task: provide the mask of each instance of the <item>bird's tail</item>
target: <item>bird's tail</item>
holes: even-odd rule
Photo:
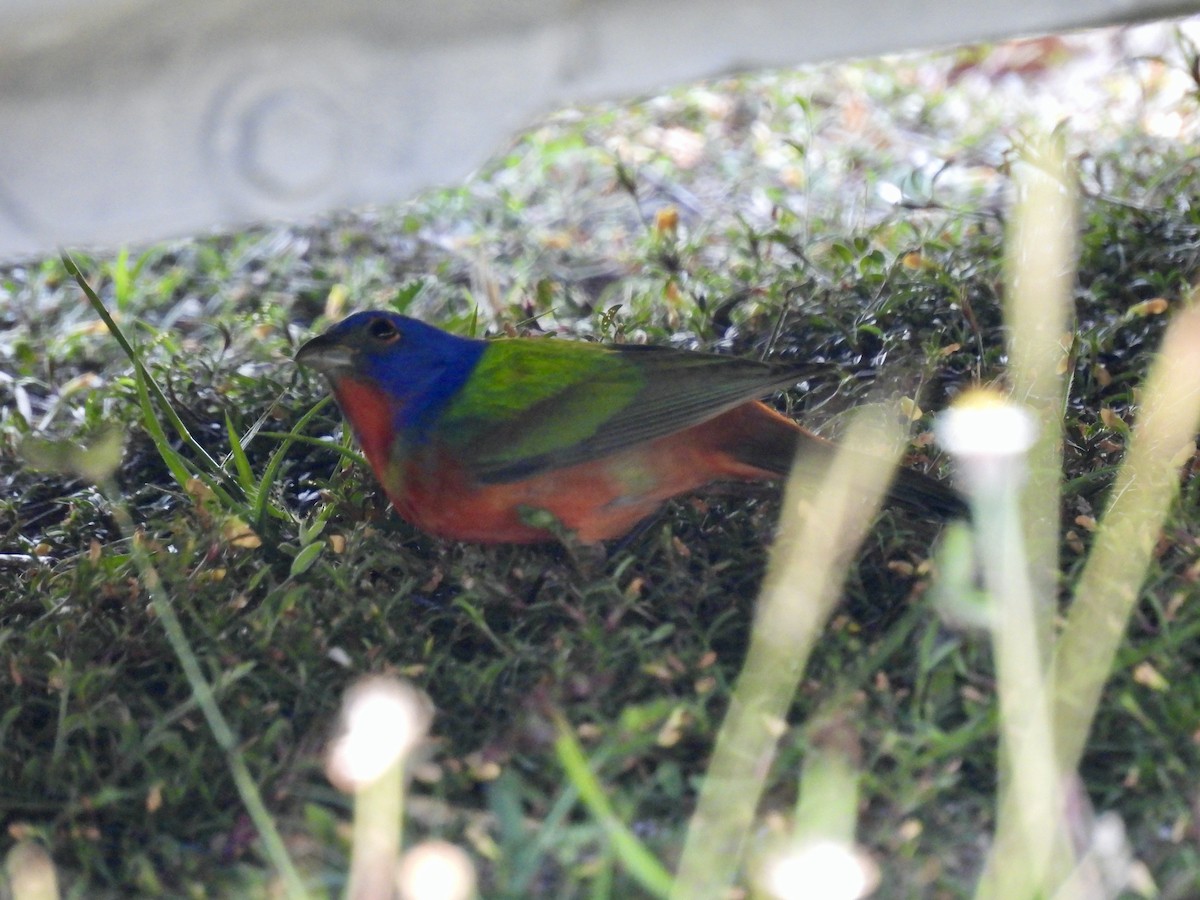
[[[888,500],[942,520],[969,517],[969,506],[962,494],[951,486],[915,469],[898,468],[888,490]]]
[[[785,478],[799,455],[800,460],[820,464],[829,460],[837,448],[835,444],[807,431],[765,405],[755,404],[740,408],[754,417],[753,426],[742,428],[743,440],[738,442],[736,455],[740,461]],[[949,485],[917,470],[898,468],[887,494],[888,501],[901,505],[918,513],[942,520],[969,516],[969,508],[963,495]],[[757,408],[763,412],[748,413]]]

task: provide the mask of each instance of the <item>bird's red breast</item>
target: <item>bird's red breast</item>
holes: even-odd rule
[[[371,467],[381,481],[387,469],[395,432],[394,422],[398,403],[383,390],[369,382],[343,377],[333,382],[333,391],[336,401],[350,423],[361,448]]]

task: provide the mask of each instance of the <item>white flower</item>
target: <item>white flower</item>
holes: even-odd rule
[[[763,873],[762,886],[769,895],[780,900],[852,900],[865,896],[877,886],[879,878],[878,869],[872,860],[854,846],[846,842],[824,839],[804,843],[791,852],[776,858],[768,863]]]
[[[939,443],[954,457],[963,490],[974,496],[1005,490],[1022,482],[1026,474],[1025,456],[1037,437],[1036,421],[1028,409],[1012,402],[996,391],[980,388],[964,392],[952,407],[940,414],[935,423],[935,433]]]
[[[425,695],[409,683],[385,676],[371,676],[360,681],[347,691],[341,711],[341,731],[331,744],[326,767],[327,775],[336,786],[348,792],[355,792],[372,783],[415,748],[426,736],[432,715],[431,705]]]

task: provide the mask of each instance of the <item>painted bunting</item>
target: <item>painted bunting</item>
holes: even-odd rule
[[[537,542],[552,539],[552,533],[529,522],[528,509],[548,512],[585,543],[620,537],[655,512],[664,501],[715,481],[777,479],[787,474],[797,451],[828,455],[833,446],[756,399],[800,381],[804,368],[666,348],[527,338],[470,340],[388,311],[355,313],[300,348],[295,360],[324,374],[371,467],[400,516],[423,530],[446,538],[480,542]],[[920,473],[901,469],[891,488],[892,499],[941,518],[964,512],[963,500],[952,489]]]

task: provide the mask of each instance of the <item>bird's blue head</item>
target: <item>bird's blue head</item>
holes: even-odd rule
[[[385,311],[363,311],[350,316],[301,347],[294,358],[298,364],[316,369],[329,379],[346,415],[354,422],[357,412],[346,405],[363,392],[347,389],[353,386],[367,390],[367,396],[382,393],[392,410],[392,427],[407,429],[414,437],[465,383],[487,346],[486,342],[457,336],[402,315]]]

